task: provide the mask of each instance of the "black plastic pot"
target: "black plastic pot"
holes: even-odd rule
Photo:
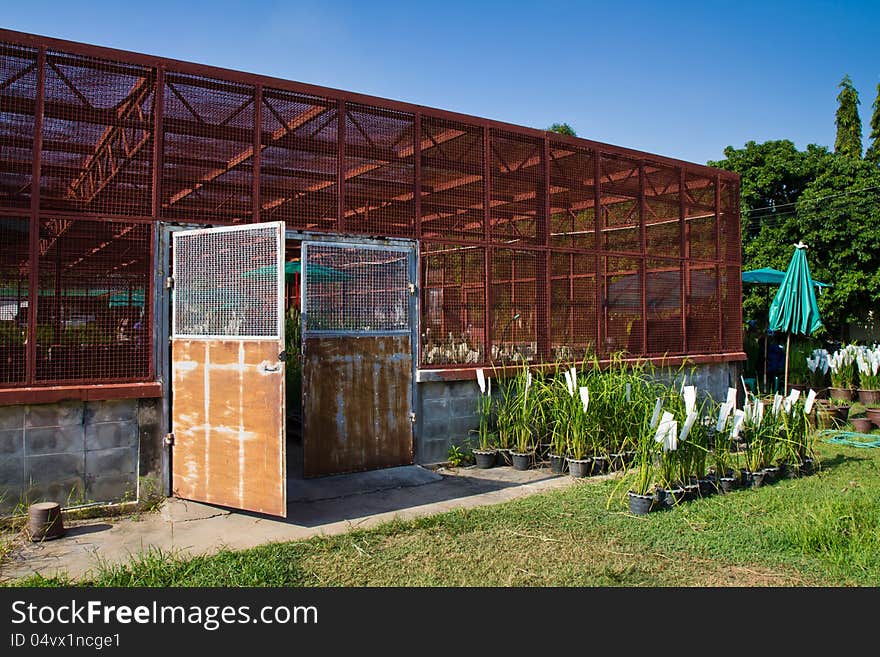
[[[497,453],[496,464],[501,465],[510,466],[512,462],[510,455],[511,450],[508,448],[498,448]]]
[[[606,472],[608,468],[608,459],[603,456],[595,456],[591,459],[593,464],[592,467],[591,474],[596,475],[602,474]]]
[[[765,474],[763,470],[755,471],[742,470],[742,478],[744,486],[750,488],[759,488],[764,484]]]
[[[551,471],[555,474],[561,474],[565,472],[566,461],[565,457],[555,454],[549,454],[549,459]]]
[[[616,471],[623,470],[626,466],[623,453],[610,453],[608,457],[609,471]]]
[[[700,497],[707,497],[716,493],[717,491],[717,487],[716,483],[713,479],[709,478],[699,479],[698,481],[699,493]]]
[[[801,476],[805,476],[812,475],[815,471],[815,463],[814,459],[810,458],[806,458],[802,460],[799,468]]]
[[[764,485],[775,483],[780,477],[780,468],[776,466],[770,466],[763,469],[764,477]]]
[[[683,501],[689,501],[697,499],[699,496],[699,483],[688,483],[683,486],[685,493],[684,491]]]
[[[495,466],[497,457],[497,450],[474,450],[473,453],[475,457],[476,467],[480,469],[488,469]]]
[[[535,452],[530,452],[522,453],[511,451],[510,454],[512,461],[513,468],[516,470],[522,471],[530,469],[534,460]]]
[[[645,515],[653,509],[654,505],[654,499],[653,495],[642,495],[629,491],[628,493],[629,511],[634,515]]]
[[[719,485],[718,489],[720,493],[725,494],[730,493],[736,490],[738,486],[738,482],[736,477],[731,476],[727,477],[719,477]]]
[[[685,501],[685,489],[682,487],[675,487],[670,489],[660,488],[656,488],[654,499],[661,505],[667,508],[671,508]]]
[[[579,478],[583,478],[589,476],[592,471],[592,458],[580,459],[569,459],[567,460],[569,473],[572,477]]]

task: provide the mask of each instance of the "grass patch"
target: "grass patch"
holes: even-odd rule
[[[123,565],[102,565],[95,576],[76,584],[111,586],[548,586],[860,585],[877,586],[880,559],[880,451],[821,444],[824,469],[811,477],[782,481],[771,486],[691,502],[673,510],[635,517],[626,512],[623,498],[606,505],[616,481],[580,482],[567,488],[487,507],[455,511],[410,521],[399,521],[343,535],[266,545],[254,549],[189,558],[174,553],[148,552]],[[64,586],[74,584],[65,578],[49,579],[33,577],[18,583],[31,586]]]

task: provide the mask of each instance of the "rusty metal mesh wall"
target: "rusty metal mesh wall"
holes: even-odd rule
[[[455,122],[423,117],[421,124],[421,222],[421,237],[432,239],[458,239],[482,241],[484,237],[484,185],[483,130],[476,126],[469,126]]]
[[[124,215],[151,216],[153,111],[155,88],[155,71],[149,68],[91,57],[77,56],[58,51],[48,51],[46,55],[44,113],[41,156],[40,207],[45,210],[78,211]]]
[[[17,39],[7,31],[0,46],[0,215],[29,218],[31,233],[56,220],[158,219],[216,225],[282,220],[293,229],[421,239],[422,364],[447,368],[519,356],[536,360],[624,350],[633,355],[679,352],[708,355],[741,350],[741,300],[735,275],[740,263],[739,186],[735,176],[682,162],[440,111],[276,80],[75,44]],[[20,266],[23,254],[6,248],[0,271]],[[51,265],[42,254],[29,260],[33,276],[46,280],[36,267]],[[19,360],[7,378],[24,381]],[[451,332],[460,348],[443,344]],[[29,364],[31,385],[37,364]],[[31,180],[36,165],[39,185]]]
[[[26,383],[26,352],[27,344],[30,271],[28,246],[30,234],[29,229],[29,220],[25,217],[0,217],[0,386],[18,386]]]
[[[409,299],[408,251],[354,246],[335,246],[320,244],[307,244],[305,252],[306,273],[304,279],[305,302],[303,311],[305,315],[304,327],[306,331],[351,332],[381,332],[410,330]]]
[[[259,187],[260,199],[260,216],[262,221],[284,220],[289,228],[328,231],[336,231],[338,206],[337,165],[338,111],[336,102],[328,99],[267,88],[262,91],[261,122],[261,153]]]
[[[0,164],[0,204],[7,208],[29,208],[31,203],[31,185],[33,166],[34,117],[37,88],[37,75],[38,53],[36,49],[0,43]]]
[[[36,381],[42,383],[60,383],[83,380],[104,382],[146,380],[150,377],[152,345],[150,338],[151,276],[151,241],[153,228],[149,223],[55,219],[40,220],[36,341]]]
[[[164,87],[162,195],[160,215],[165,218],[180,220],[231,223],[249,220],[252,214],[255,103],[253,87],[200,76],[167,73]]]
[[[173,336],[178,337],[211,335],[216,336],[272,337],[279,335],[279,320],[278,253],[284,247],[274,226],[227,230],[220,232],[184,232],[174,234],[173,253],[174,286],[173,299]]]
[[[423,278],[421,282],[423,303],[421,309],[421,361],[424,365],[437,366],[452,364],[478,364],[485,361],[485,322],[486,315],[485,250],[475,246],[457,246],[431,242],[422,244],[421,254]]]

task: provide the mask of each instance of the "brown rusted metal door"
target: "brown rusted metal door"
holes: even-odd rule
[[[303,248],[304,275],[302,288],[303,354],[303,463],[305,476],[317,476],[403,465],[413,463],[413,333],[415,309],[415,252],[412,246],[355,243],[305,242]]]
[[[284,222],[275,222],[242,226],[173,232],[172,353],[172,429],[174,436],[172,459],[173,495],[188,499],[286,517],[284,329]]]

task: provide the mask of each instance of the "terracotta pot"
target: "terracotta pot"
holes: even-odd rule
[[[871,432],[873,428],[873,423],[871,419],[867,417],[851,418],[850,422],[856,432],[866,434]]]
[[[866,413],[867,417],[873,422],[875,426],[880,427],[880,408],[867,408]]]
[[[880,390],[872,389],[859,389],[858,394],[859,402],[867,406],[872,406],[880,404]]]
[[[850,388],[843,389],[843,388],[833,388],[829,388],[830,397],[833,399],[849,401],[853,400],[853,390]]]

